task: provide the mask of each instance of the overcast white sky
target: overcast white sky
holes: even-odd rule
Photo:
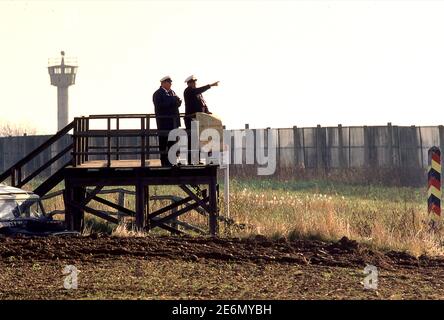
[[[204,95],[212,111],[221,117],[228,128],[241,128],[247,122],[252,127],[279,127],[325,125],[368,125],[392,123],[402,125],[443,125],[444,86],[444,2],[436,1],[272,1],[124,1],[46,1],[0,1],[0,121],[13,121],[36,127],[39,133],[53,133],[56,129],[56,88],[50,86],[46,67],[48,58],[58,57],[61,50],[78,59],[79,69],[76,85],[70,88],[70,116],[106,113],[153,113],[152,94],[157,88],[161,77],[169,73],[173,79],[173,88],[181,97],[185,88],[184,79],[194,73],[202,85],[220,79],[220,86],[207,91]]]

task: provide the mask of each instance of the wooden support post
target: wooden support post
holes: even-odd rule
[[[84,211],[79,208],[73,208],[72,211],[72,226],[73,230],[81,232],[83,230],[84,224]],[[72,198],[74,202],[79,204],[83,202],[85,199],[86,193],[86,188],[84,187],[74,187],[72,190]]]
[[[150,186],[146,185],[142,188],[144,188],[144,217],[143,215],[144,223],[144,227],[148,228],[149,231],[150,225],[150,220],[148,219],[149,211],[149,187]]]
[[[217,183],[216,179],[213,178],[209,184],[209,204],[210,208],[209,217],[209,225],[210,235],[213,236],[217,236],[218,232],[218,220],[217,222],[218,214],[217,192]]]
[[[135,196],[136,208],[135,207],[136,215],[136,220],[135,218],[136,228],[139,230],[143,230],[145,227],[145,200],[146,202],[145,195],[145,190],[143,184],[139,181],[136,185],[136,192]]]
[[[65,182],[65,188],[63,192],[64,203],[65,207],[65,220],[66,228],[71,231],[75,229],[74,228],[72,218],[73,208],[70,204],[71,201],[73,201],[73,195],[72,197],[73,190],[70,184],[66,181]]]
[[[81,203],[85,200],[86,194],[86,187],[72,187],[69,182],[65,182],[65,189],[63,194],[65,207],[65,223],[68,230],[77,231],[82,232],[84,225],[84,212],[81,208]],[[78,207],[71,205],[73,203],[78,204]]]
[[[17,186],[16,181],[16,168],[12,168],[11,175],[11,186],[15,187]]]
[[[22,180],[22,167],[18,167],[16,171],[17,171],[17,186],[21,184]]]

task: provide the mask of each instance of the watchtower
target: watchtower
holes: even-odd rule
[[[48,71],[50,76],[51,84],[52,85],[57,87],[57,101],[58,105],[57,118],[58,121],[57,126],[57,131],[59,131],[68,125],[69,121],[68,116],[68,87],[75,84],[75,79],[78,67],[76,61],[73,59],[71,59],[65,63],[65,52],[61,50],[61,58],[50,59],[48,65]]]

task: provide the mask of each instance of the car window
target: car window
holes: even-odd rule
[[[18,201],[19,211],[20,209],[20,217],[26,217],[37,218],[42,216],[41,207],[40,209],[39,201],[34,199],[27,199],[29,200],[22,201]]]
[[[14,200],[1,200],[0,203],[0,220],[10,220],[16,218],[20,216],[20,211],[18,205],[18,203]]]
[[[41,209],[39,200],[32,199],[24,200],[19,201],[10,199],[12,200],[0,200],[0,220],[9,220],[19,218],[38,218],[44,216]]]

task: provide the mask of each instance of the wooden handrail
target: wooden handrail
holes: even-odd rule
[[[75,134],[76,137],[109,137],[107,136],[114,137],[140,137],[142,133],[148,136],[158,136],[159,134],[163,135],[167,135],[170,130],[148,129],[143,130],[139,129],[119,129],[121,130],[113,129],[109,130],[103,129],[95,129],[76,133]],[[189,131],[188,129],[182,128],[185,131]]]
[[[154,114],[103,114],[101,115],[89,115],[88,118],[91,119],[106,119],[110,118],[131,119],[135,119],[145,117],[147,117],[151,119],[160,118],[173,118],[177,116],[157,116]],[[185,113],[179,113],[179,117],[183,118],[186,117],[192,117],[192,115],[185,115]]]
[[[39,168],[29,175],[24,179],[20,182],[18,183],[18,187],[20,187],[24,185],[30,181],[44,170],[48,168],[49,166],[55,162],[72,149],[73,145],[72,142],[70,145],[65,148],[55,156],[48,161]]]

